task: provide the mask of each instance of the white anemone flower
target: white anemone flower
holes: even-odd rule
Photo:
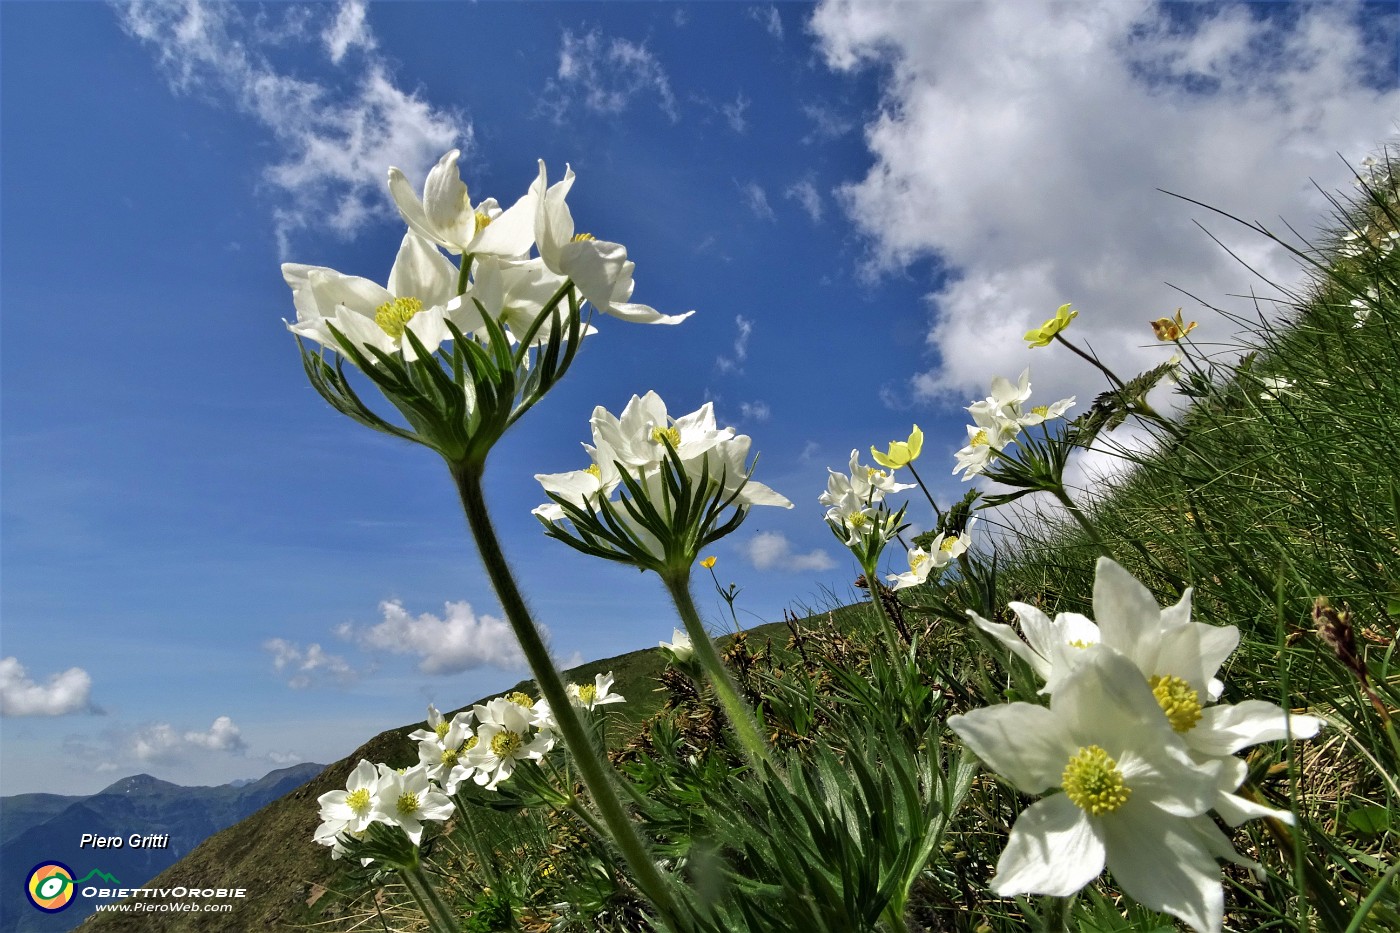
[[[694,645],[689,635],[685,631],[674,627],[671,642],[659,641],[659,647],[672,653],[678,661],[683,663],[691,659],[694,653]]]
[[[1056,787],[1064,791],[1040,799],[1017,818],[990,886],[1001,897],[1032,893],[1066,897],[1082,889],[1107,867],[1120,889],[1150,909],[1167,912],[1199,931],[1220,932],[1223,920],[1223,894],[1217,857],[1236,857],[1228,840],[1205,815],[1215,800],[1221,763],[1195,761],[1172,729],[1133,661],[1103,646],[1090,648],[1083,662],[1051,697],[1049,708],[1027,703],[1004,704],[950,717],[947,724],[975,754],[1025,794],[1042,794]]]
[[[445,821],[453,815],[454,808],[450,799],[438,789],[431,785],[427,768],[420,765],[401,772],[387,768],[380,774],[374,818],[378,821],[400,827],[416,846],[421,842],[424,821]]]
[[[346,790],[334,790],[321,795],[318,800],[322,822],[315,832],[315,841],[324,845],[335,845],[339,836],[343,833],[354,835],[363,832],[374,819],[373,813],[376,805],[379,774],[374,764],[362,759],[348,777]]]
[[[975,475],[985,472],[997,453],[1011,442],[1020,429],[1016,422],[1000,421],[986,426],[978,425],[967,426],[968,444],[955,453],[956,463],[953,473],[964,471],[963,481],[969,480]]]
[[[470,774],[471,769],[462,762],[462,756],[466,749],[467,743],[475,738],[471,730],[469,714],[458,714],[448,725],[448,729],[439,736],[435,731],[431,737],[420,739],[418,746],[420,765],[425,768],[429,777],[443,787],[447,794],[454,793],[459,782]]]
[[[491,257],[478,257],[471,285],[466,293],[448,303],[448,312],[457,316],[453,320],[465,331],[463,324],[477,323],[483,312],[507,328],[513,343],[528,332],[542,314],[546,306],[567,280],[549,270],[540,259],[510,262]],[[531,340],[532,346],[547,343],[553,330],[552,318],[545,318]],[[560,323],[565,326],[570,311],[567,299],[562,299],[557,306]],[[580,337],[595,334],[598,330],[591,325],[582,325]],[[484,323],[473,329],[479,337],[485,335]]]
[[[990,622],[969,611],[975,625],[1028,663],[1045,682],[1040,692],[1053,694],[1089,654],[1088,647],[1099,643],[1125,656],[1136,666],[1172,727],[1198,760],[1223,759],[1220,786],[1214,808],[1231,826],[1264,814],[1292,822],[1292,813],[1274,810],[1233,795],[1248,773],[1231,756],[1249,746],[1286,737],[1311,738],[1323,724],[1317,717],[1290,714],[1276,705],[1259,700],[1213,705],[1225,688],[1216,674],[1240,641],[1239,628],[1190,621],[1192,589],[1188,588],[1176,605],[1160,608],[1150,591],[1111,558],[1098,559],[1093,597],[1095,622],[1078,613],[1061,613],[1052,621],[1036,607],[1016,602],[1009,604],[1020,622],[1023,641],[1010,626]]]
[[[620,695],[610,692],[614,682],[613,672],[595,675],[594,683],[581,685],[571,683],[565,687],[572,705],[591,711],[599,706],[625,702],[625,698]]]
[[[360,347],[375,347],[387,353],[403,352],[406,361],[416,360],[416,353],[405,335],[409,329],[430,352],[452,337],[446,326],[447,305],[454,296],[457,271],[448,259],[422,238],[411,231],[405,235],[385,287],[360,277],[345,275],[329,268],[287,263],[282,266],[283,277],[291,288],[298,321],[286,325],[293,333],[343,353],[328,325],[334,325],[348,340]]]
[[[551,732],[536,730],[534,710],[512,702],[505,698],[495,698],[485,705],[474,707],[478,719],[477,744],[465,755],[466,762],[476,769],[474,781],[490,790],[494,790],[501,781],[508,779],[518,762],[524,760],[539,760],[553,747],[554,739]]]
[[[563,180],[552,186],[548,185],[545,163],[540,159],[538,177],[530,189],[535,204],[534,237],[540,256],[549,270],[572,280],[587,301],[603,313],[634,323],[677,324],[694,312],[670,316],[661,314],[649,306],[629,302],[634,285],[633,277],[634,263],[628,260],[626,248],[620,244],[596,239],[587,234],[576,235],[573,218],[565,199],[574,181],[574,174],[568,165]]]
[[[619,463],[633,473],[651,473],[667,458],[665,445],[668,441],[681,461],[692,461],[723,441],[735,438],[733,428],[717,428],[712,402],[707,402],[694,412],[674,419],[668,415],[666,404],[653,389],[642,396],[633,395],[619,416],[614,416],[601,405],[594,408],[590,423],[596,447],[611,457],[606,462],[600,457],[597,463],[605,482],[611,482],[617,475],[614,464]]]
[[[928,550],[917,547],[911,549],[908,555],[910,569],[907,573],[886,575],[894,591],[924,584],[933,570],[941,570],[968,550],[970,543],[970,531],[977,518],[972,518],[960,535],[948,535],[942,532],[931,542]]]
[[[505,258],[525,258],[533,242],[535,219],[535,205],[533,189],[507,210],[502,211],[495,199],[488,199],[475,206],[471,204],[467,187],[461,179],[457,166],[460,151],[455,149],[445,154],[427,174],[421,201],[401,169],[390,167],[388,174],[389,192],[403,219],[414,232],[454,254],[490,255]]]

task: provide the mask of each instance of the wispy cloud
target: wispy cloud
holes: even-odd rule
[[[39,684],[30,679],[24,667],[15,656],[0,659],[0,715],[7,717],[46,716],[58,716],[78,712],[97,712],[90,701],[91,677],[84,669],[77,667],[50,676],[46,684]]]
[[[904,391],[922,400],[975,398],[993,374],[1011,375],[1037,362],[1035,391],[1050,399],[1100,390],[1079,371],[1028,352],[1020,336],[1070,300],[1082,311],[1074,329],[1117,372],[1132,373],[1165,360],[1168,352],[1152,344],[1145,320],[1169,313],[1182,299],[1165,282],[1217,299],[1249,289],[1253,277],[1190,223],[1198,216],[1267,279],[1296,283],[1299,271],[1284,251],[1157,192],[1156,187],[1176,191],[1250,219],[1282,216],[1304,230],[1328,208],[1308,179],[1329,190],[1349,188],[1350,178],[1335,152],[1359,162],[1393,126],[1400,104],[1394,71],[1383,75],[1374,63],[1394,57],[1398,17],[1372,4],[1304,5],[1284,17],[1256,4],[1160,5],[1147,2],[977,4],[856,4],[830,0],[817,7],[810,25],[830,66],[840,70],[872,67],[887,75],[882,106],[864,129],[874,163],[864,178],[841,189],[844,209],[870,245],[870,269],[881,272],[931,258],[949,270],[930,302],[927,342],[940,367],[913,374]],[[1200,330],[1228,342],[1233,326],[1206,316]]]
[[[789,186],[784,193],[785,198],[796,201],[814,223],[821,220],[824,208],[822,200],[811,179],[803,179]]]
[[[784,36],[784,29],[782,20],[776,5],[769,4],[765,6],[755,7],[750,7],[747,12],[749,17],[762,25],[769,35],[776,39],[781,40]]]
[[[765,190],[757,183],[752,181],[742,184],[736,182],[744,202],[751,212],[760,219],[772,222],[776,220],[776,216],[770,204]]]
[[[728,373],[739,369],[741,364],[746,360],[748,343],[753,327],[753,322],[742,315],[736,315],[735,321],[736,327],[736,335],[731,356],[721,356],[716,359],[716,367],[723,373]]]
[[[442,618],[426,612],[417,616],[411,615],[397,599],[380,603],[381,623],[360,628],[347,624],[337,627],[337,634],[356,642],[365,650],[417,656],[419,672],[434,675],[454,674],[485,665],[510,670],[523,668],[524,660],[513,634],[505,620],[484,614],[477,616],[467,602],[447,602]]]
[[[835,566],[834,560],[823,551],[813,550],[804,554],[793,553],[791,544],[783,534],[776,532],[761,532],[739,546],[757,570],[779,570],[789,572],[805,572],[830,570]]]
[[[809,103],[802,106],[801,111],[813,125],[812,130],[801,138],[804,144],[834,140],[848,133],[856,127],[855,120],[839,111],[836,107],[822,103]]]
[[[733,131],[742,134],[748,129],[745,114],[752,101],[739,91],[733,103],[721,105],[720,110]]]
[[[658,57],[644,45],[620,37],[606,38],[595,28],[582,36],[566,30],[561,41],[556,77],[549,82],[544,104],[558,122],[579,99],[584,107],[596,113],[616,115],[626,110],[634,98],[643,95],[655,96],[659,107],[673,123],[678,122],[679,114],[668,76]]]
[[[760,422],[767,421],[771,416],[771,409],[767,402],[761,401],[740,402],[740,415],[747,420]]]
[[[277,160],[264,170],[263,179],[277,194],[280,205],[273,213],[280,253],[287,256],[293,235],[303,230],[328,231],[348,240],[374,219],[393,216],[383,175],[392,164],[420,178],[444,151],[471,146],[472,127],[460,114],[436,107],[396,86],[365,18],[364,3],[348,2],[335,7],[289,7],[278,10],[280,20],[238,4],[139,0],[117,8],[123,30],[149,47],[175,94],[198,94],[249,117],[269,133],[276,145]],[[342,71],[343,79],[334,85],[297,76],[274,65],[265,53],[272,46],[292,42],[315,45]]]
[[[343,656],[328,653],[319,643],[312,643],[305,646],[280,638],[272,638],[263,643],[262,648],[271,655],[274,669],[287,677],[288,686],[297,689],[302,689],[330,680],[343,684],[353,681],[360,675]]]

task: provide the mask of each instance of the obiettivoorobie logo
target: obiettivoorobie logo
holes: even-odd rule
[[[118,879],[98,869],[94,869],[80,880],[74,880],[72,869],[59,861],[46,861],[34,867],[29,874],[26,884],[26,894],[30,902],[36,909],[48,913],[57,913],[70,906],[78,886],[97,876],[109,884],[119,884]]]

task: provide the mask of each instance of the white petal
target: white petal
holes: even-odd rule
[[[1159,627],[1161,609],[1149,590],[1117,563],[1106,557],[1100,557],[1097,563],[1093,597],[1094,619],[1101,631],[1104,642],[1137,660],[1138,652],[1150,647],[1143,642],[1149,639],[1155,644],[1155,636]]]
[[[1021,658],[1043,679],[1049,676],[1051,669],[1048,660],[1034,651],[1010,626],[985,620],[974,612],[967,610],[977,628],[989,635],[1015,655]]]
[[[1249,700],[1236,704],[1211,706],[1203,709],[1200,721],[1186,735],[1189,746],[1201,754],[1217,756],[1231,755],[1244,748],[1263,742],[1284,739],[1291,733],[1294,738],[1309,738],[1315,735],[1321,726],[1321,721],[1315,717],[1289,714],[1278,706],[1261,700]]]
[[[1151,909],[1168,913],[1184,921],[1195,930],[1215,933],[1221,929],[1223,918],[1223,893],[1219,868],[1200,833],[1187,820],[1168,815],[1150,804],[1136,804],[1131,798],[1126,805],[1101,822],[1106,844],[1108,869],[1124,892]]]
[[[1012,828],[1007,844],[998,861],[997,872],[990,883],[991,889],[1000,896],[1033,893],[1064,897],[1077,892],[1101,873],[1105,864],[1105,847],[1097,828],[1086,814],[1062,793],[1038,802],[1022,813]]]
[[[1065,766],[1078,749],[1060,720],[1051,710],[1033,704],[1018,702],[973,710],[968,713],[949,717],[947,724],[979,758],[1026,793],[1036,794],[1059,785]]]

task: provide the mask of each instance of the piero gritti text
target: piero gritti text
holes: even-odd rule
[[[80,836],[79,848],[119,849],[123,848],[140,849],[164,849],[169,847],[169,834],[147,834],[133,833],[126,837],[118,836],[104,836],[85,833]]]

